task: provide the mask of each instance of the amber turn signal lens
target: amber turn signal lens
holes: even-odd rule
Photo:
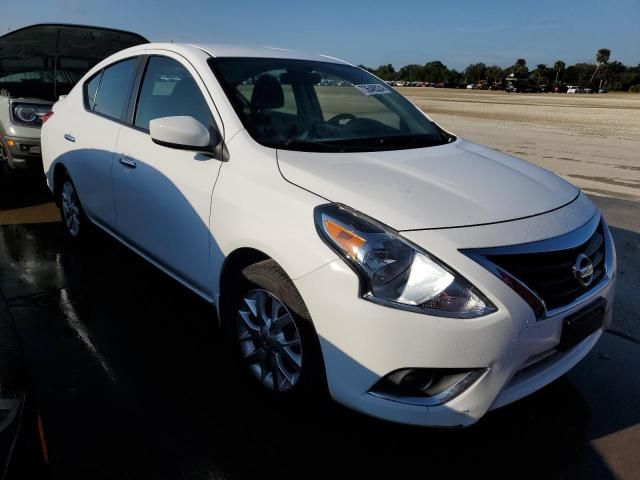
[[[333,221],[325,219],[324,224],[326,231],[338,246],[351,258],[355,259],[360,248],[360,247],[366,243],[364,239]]]

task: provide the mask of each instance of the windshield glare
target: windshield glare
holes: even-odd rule
[[[244,125],[255,140],[264,145],[276,148],[309,151],[368,151],[419,148],[447,143],[452,139],[393,89],[364,70],[347,65],[324,62],[283,59],[243,58],[219,58],[210,60],[211,65]]]

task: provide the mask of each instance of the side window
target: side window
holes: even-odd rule
[[[152,56],[148,61],[139,95],[134,122],[134,126],[149,131],[149,124],[152,119],[174,116],[192,116],[210,131],[215,125],[211,112],[197,84],[185,67],[175,60],[166,57]]]
[[[101,71],[93,76],[90,80],[85,83],[84,90],[84,99],[85,105],[89,110],[93,110],[97,91],[101,80],[103,71]]]
[[[94,111],[112,118],[120,120],[123,116],[128,105],[137,67],[138,58],[132,58],[120,62],[104,69],[95,100],[93,108]]]

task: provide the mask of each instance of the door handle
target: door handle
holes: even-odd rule
[[[135,161],[134,160],[127,157],[123,156],[119,157],[119,162],[123,165],[129,168],[135,169],[137,165]]]
[[[64,137],[67,141],[74,142],[76,141],[75,137],[70,134],[66,133],[65,132]]]

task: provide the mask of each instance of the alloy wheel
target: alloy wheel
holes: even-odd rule
[[[303,355],[301,337],[292,315],[287,308],[274,294],[262,289],[255,289],[248,292],[242,299],[237,315],[237,336],[243,358],[253,375],[268,389],[277,392],[283,392],[291,390],[299,381],[302,367]]]
[[[63,215],[66,227],[69,233],[73,237],[77,237],[80,231],[80,207],[78,197],[74,187],[70,180],[66,180],[63,185],[61,195],[61,203]]]

